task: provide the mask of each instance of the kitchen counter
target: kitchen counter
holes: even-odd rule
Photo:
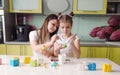
[[[5,44],[30,44],[28,40],[28,42],[22,42],[12,41],[8,41],[10,42],[5,42]]]
[[[120,46],[120,42],[106,42],[104,43],[110,45],[115,46]]]
[[[46,68],[41,66],[35,67],[31,67],[29,64],[25,65],[27,64],[23,64],[23,60],[24,56],[20,56],[20,66],[14,67],[10,66],[9,63],[9,62],[12,57],[13,56],[0,56],[3,60],[3,63],[4,64],[0,65],[0,75],[120,75],[120,66],[116,64],[110,60],[106,58],[83,58],[77,59],[73,58],[69,58],[70,60],[71,61],[67,61],[65,64],[61,65],[57,66],[59,67],[53,68],[50,63],[51,62],[47,62],[47,66]],[[78,69],[79,67],[78,68],[78,63],[80,63],[81,62],[95,62],[97,67],[96,66],[96,71],[91,71],[87,70],[87,68],[84,69],[86,70],[82,70]],[[112,72],[103,72],[102,69],[102,64],[105,64],[103,63],[108,63],[112,65]]]
[[[94,45],[99,46],[105,46],[106,45],[105,42],[81,42],[83,41],[80,42],[81,46],[96,46]],[[21,42],[12,41],[8,42],[5,42],[5,44],[31,44],[28,42]]]
[[[83,46],[106,46],[108,45],[104,43],[106,42],[80,42],[80,45]]]
[[[89,42],[85,41],[81,41],[80,44],[82,46],[110,46],[108,45],[115,46],[120,46],[120,42],[111,42],[99,41],[87,41]],[[20,42],[13,41],[9,42],[5,42],[5,44],[28,44],[29,45],[31,43],[27,42]]]

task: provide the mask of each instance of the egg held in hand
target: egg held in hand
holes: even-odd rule
[[[63,43],[62,48],[66,48],[67,46],[68,45],[64,44]]]
[[[47,49],[46,45],[43,45],[42,50],[46,50]]]

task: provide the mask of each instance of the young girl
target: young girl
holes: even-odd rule
[[[57,40],[54,44],[54,55],[57,56],[59,55],[57,54],[65,54],[69,57],[74,57],[79,58],[80,56],[80,40],[76,35],[71,33],[72,26],[73,22],[72,18],[74,15],[72,11],[70,14],[66,15],[60,15],[58,19],[59,19],[60,26],[61,34],[58,34],[59,38],[59,40]]]
[[[49,14],[51,15],[48,15],[44,21],[44,22],[42,26],[39,30],[35,30],[30,32],[29,37],[30,43],[33,50],[33,55],[36,56],[40,57],[42,55],[43,57],[43,55],[48,57],[52,56],[53,51],[52,53],[51,48],[52,47],[54,43],[57,38],[57,36],[53,34],[56,34],[58,30],[59,26],[58,16],[54,14]]]

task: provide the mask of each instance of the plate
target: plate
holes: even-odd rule
[[[64,13],[62,14],[67,14],[71,12],[73,8],[73,0],[43,0],[43,11],[44,15],[52,14],[56,14],[60,12]]]
[[[69,6],[68,0],[48,0],[47,3],[47,7],[48,7],[50,11],[55,12],[64,12]]]

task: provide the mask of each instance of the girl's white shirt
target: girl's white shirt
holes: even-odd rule
[[[41,44],[39,40],[40,36],[38,33],[40,33],[40,30],[33,30],[35,31],[31,31],[29,34],[29,40],[30,42],[35,41],[37,40],[39,45],[40,44]],[[34,50],[32,50],[33,52],[33,56],[38,57],[43,57],[43,55],[39,53]],[[46,42],[50,41],[48,40],[50,39],[46,40]],[[48,48],[47,50],[49,50]]]
[[[73,57],[74,56],[72,52],[72,47],[71,49],[70,42],[71,42],[70,37],[65,39],[63,38],[61,34],[58,34],[59,38],[56,42],[60,44],[64,44],[68,47],[66,47],[62,49],[60,49],[60,54],[66,54],[67,57]],[[80,39],[78,37],[76,34],[76,38],[74,42]]]

